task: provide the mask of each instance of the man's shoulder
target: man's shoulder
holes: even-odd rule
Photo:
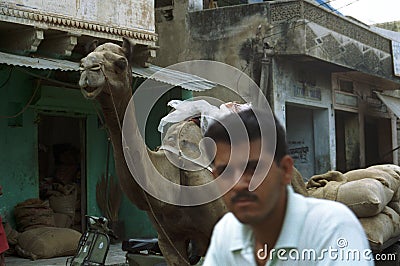
[[[351,222],[349,223],[358,222],[358,220],[354,213],[344,204],[336,201],[309,197],[305,197],[297,194],[294,198],[298,200],[303,200],[306,204],[308,210],[307,215],[308,220],[312,219],[323,220],[327,220],[331,222],[331,224],[340,223],[344,223]]]
[[[248,225],[242,224],[234,215],[234,214],[229,212],[224,215],[218,222],[215,226],[213,232],[212,236],[214,240],[214,246],[221,250],[219,252],[225,251],[242,249],[246,244],[249,240],[252,234],[251,229]],[[226,254],[230,254],[229,252]]]
[[[236,228],[240,228],[244,225],[241,223],[240,223],[234,215],[233,213],[229,212],[228,212],[218,221],[215,227],[216,228],[217,228],[220,230],[230,230]]]
[[[223,235],[226,239],[227,237],[233,240],[242,239],[246,238],[247,237],[249,232],[250,232],[250,227],[247,225],[243,224],[235,217],[233,213],[229,212],[228,212],[218,221],[214,228],[214,230],[213,234],[218,235]]]

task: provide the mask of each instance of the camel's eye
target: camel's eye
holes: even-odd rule
[[[85,69],[82,64],[81,66],[80,64],[79,71],[82,72],[85,70]]]

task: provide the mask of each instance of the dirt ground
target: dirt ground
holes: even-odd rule
[[[34,261],[18,257],[6,257],[6,265],[9,266],[66,266],[66,262],[69,257],[62,257],[47,259],[41,259]],[[110,249],[108,253],[106,261],[106,265],[121,266],[127,266],[126,259],[126,252],[121,250],[121,243],[110,245]]]

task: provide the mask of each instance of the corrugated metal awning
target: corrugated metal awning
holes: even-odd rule
[[[17,66],[28,67],[38,69],[56,70],[67,71],[79,71],[79,63],[65,60],[55,59],[36,57],[31,57],[12,54],[0,52],[0,64],[4,64],[13,66]]]
[[[160,82],[175,86],[179,86],[192,91],[202,91],[210,89],[218,85],[198,76],[178,71],[164,68],[153,65],[145,68],[141,67],[132,67],[132,73],[134,77],[139,77],[148,78]],[[0,52],[0,64],[4,64],[14,66],[29,67],[29,68],[50,70],[73,71],[79,71],[79,67],[80,63],[66,60],[46,58],[36,57],[31,57],[12,54]]]
[[[203,91],[211,89],[217,86],[217,84],[195,75],[179,71],[166,68],[159,67],[154,65],[149,65],[151,66],[145,68],[141,67],[132,67],[133,76],[138,77],[142,77],[147,78],[175,86],[178,86],[188,90],[195,91]]]
[[[400,117],[400,98],[398,98],[391,96],[386,95],[376,92],[376,93],[379,98],[399,119]]]

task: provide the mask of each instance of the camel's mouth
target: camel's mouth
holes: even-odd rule
[[[94,87],[81,87],[81,91],[84,97],[88,99],[93,99],[95,98],[101,93],[102,89],[101,87],[96,88]]]

